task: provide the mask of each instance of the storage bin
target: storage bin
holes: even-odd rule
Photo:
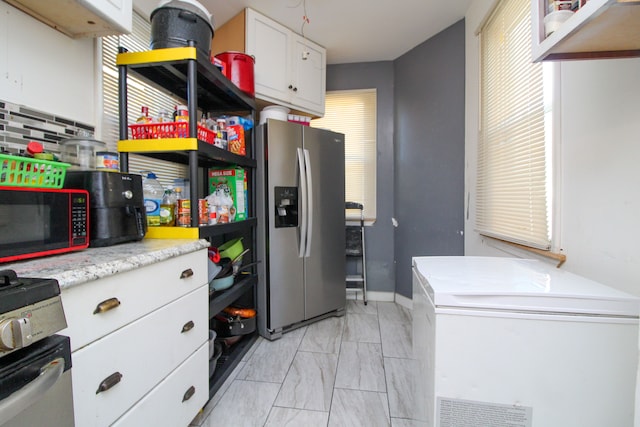
[[[131,132],[131,139],[137,140],[142,139],[180,138],[187,138],[189,135],[189,122],[159,122],[161,123],[137,124],[128,125]],[[215,138],[215,133],[203,126],[198,125],[197,130],[197,138],[210,144],[214,144]]]
[[[62,188],[67,170],[72,164],[45,160],[35,159],[11,155],[0,154],[0,186],[30,187],[37,188]]]

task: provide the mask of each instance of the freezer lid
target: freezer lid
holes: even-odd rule
[[[637,318],[640,311],[640,298],[536,260],[527,259],[492,257],[445,256],[443,257],[414,257],[412,264],[419,278],[436,307],[487,309],[515,312],[533,312],[574,314],[589,314],[597,316],[617,316]]]

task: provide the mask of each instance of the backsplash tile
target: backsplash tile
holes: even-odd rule
[[[45,151],[59,152],[59,141],[78,135],[90,138],[94,138],[95,128],[89,125],[71,120],[31,108],[2,100],[0,100],[0,145],[13,153],[25,148],[28,142],[35,141],[43,143]]]

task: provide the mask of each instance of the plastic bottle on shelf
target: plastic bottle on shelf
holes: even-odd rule
[[[175,216],[177,200],[176,192],[170,189],[166,189],[160,207],[160,226],[175,226]]]
[[[164,189],[154,173],[150,171],[143,171],[143,192],[144,202],[148,226],[160,226],[160,209],[164,193]]]
[[[190,200],[185,192],[182,187],[176,187],[176,211],[175,215],[176,221],[176,226],[185,227],[190,227],[191,223],[190,204],[191,206]]]
[[[167,109],[160,109],[158,113],[157,122],[160,123],[166,122],[170,122],[172,121],[172,117]]]
[[[212,131],[218,130],[216,128],[217,122],[216,124],[216,120],[211,117],[211,113],[209,112],[206,117],[205,123],[207,128]]]
[[[175,186],[174,191],[174,195],[176,204],[174,210],[174,221],[176,226],[178,226],[178,207],[179,199],[180,201],[183,197],[182,192],[182,187]]]

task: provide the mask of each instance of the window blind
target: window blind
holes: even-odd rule
[[[345,200],[363,204],[365,220],[370,222],[376,220],[376,134],[377,128],[376,109],[376,89],[366,89],[362,90],[336,91],[327,91],[325,105],[325,117],[311,121],[311,127],[324,128],[345,134]],[[349,219],[361,219],[357,216]]]
[[[477,231],[485,235],[541,249],[549,249],[551,244],[549,205],[549,161],[546,147],[543,72],[543,64],[531,62],[531,29],[530,0],[501,0],[481,31],[481,112],[478,156],[476,222]]]
[[[102,129],[102,140],[106,142],[110,151],[117,151],[117,142],[119,138],[118,87],[118,71],[115,64],[119,46],[125,47],[129,52],[149,50],[151,36],[150,23],[134,11],[132,33],[127,35],[101,37],[102,43],[103,108]],[[136,78],[129,73],[127,78],[128,82],[128,124],[135,123],[137,118],[141,115],[141,106],[148,106],[150,115],[156,116],[161,108],[173,113],[175,105],[184,103]],[[168,162],[134,154],[129,154],[129,172],[135,173],[148,170],[154,172],[164,187],[172,185],[173,178],[187,177],[187,169],[186,165]]]

